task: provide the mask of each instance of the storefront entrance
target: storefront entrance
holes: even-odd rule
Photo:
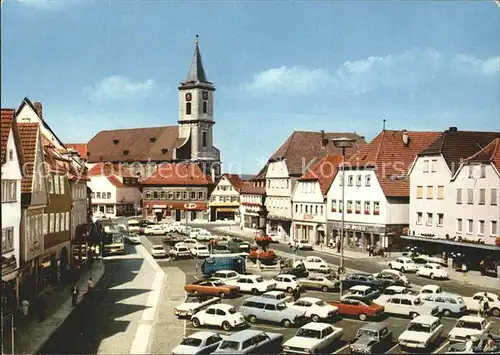
[[[181,210],[175,210],[175,221],[176,221],[180,222],[181,220]]]

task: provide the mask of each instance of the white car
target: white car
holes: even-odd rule
[[[200,232],[204,229],[198,228],[192,228],[189,235],[189,238],[196,239],[197,236],[199,232]]]
[[[204,331],[200,331],[190,335],[183,339],[182,342],[171,351],[171,354],[176,355],[189,355],[208,354],[216,350],[219,345],[223,339],[223,337],[216,333]]]
[[[351,296],[356,296],[358,297],[371,299],[375,298],[379,295],[379,291],[375,289],[375,290],[370,287],[371,286],[363,285],[356,285],[351,287],[347,290],[347,291],[341,298],[341,299],[345,299],[350,297]]]
[[[263,277],[255,275],[245,275],[235,280],[227,280],[224,284],[231,285],[235,285],[240,287],[240,292],[250,292],[256,294],[263,293],[274,289],[276,285],[274,281],[266,280]]]
[[[169,250],[169,255],[176,259],[185,257],[187,258],[191,258],[191,254],[189,249],[184,245],[183,244],[177,245],[177,243],[174,247]]]
[[[435,306],[430,303],[422,301],[419,296],[406,294],[399,295],[393,296],[387,300],[384,306],[385,308],[385,312],[404,316],[410,316],[411,318],[415,318],[421,315],[428,315],[437,316],[439,313],[439,307]]]
[[[276,284],[276,289],[279,290],[283,290],[289,292],[287,293],[292,293],[294,289],[296,289],[300,285],[298,281],[296,276],[287,274],[281,274],[274,277],[274,280]]]
[[[190,317],[202,309],[212,304],[220,302],[220,298],[208,295],[202,294],[189,294],[186,298],[185,302],[174,308],[174,313],[178,318],[185,317]]]
[[[338,307],[329,304],[318,298],[310,297],[303,297],[294,302],[286,303],[287,307],[295,309],[300,311],[304,311],[306,317],[310,318],[314,322],[318,322],[323,319],[323,320],[332,319],[337,315],[338,311]]]
[[[446,269],[442,266],[438,264],[432,263],[428,263],[418,269],[415,275],[429,277],[434,280],[435,279],[449,279],[449,275]]]
[[[381,306],[385,306],[386,301],[390,298],[396,295],[406,294],[410,294],[414,293],[408,287],[400,286],[390,286],[385,289],[384,289],[379,297],[373,300],[374,303],[379,305]]]
[[[129,243],[136,244],[141,244],[141,242],[140,237],[136,234],[127,234],[126,236],[125,234],[125,238]]]
[[[402,273],[402,272],[395,269],[384,269],[378,273],[374,273],[373,275],[376,279],[378,275],[383,275],[387,274],[392,275],[398,278],[402,281],[404,282],[405,286],[409,286],[410,284],[410,282],[407,276]]]
[[[425,285],[421,287],[419,294],[423,296],[423,295],[430,294],[442,294],[443,292],[440,286],[434,285]]]
[[[158,258],[166,257],[167,255],[167,253],[164,248],[163,245],[153,245],[151,251],[153,258],[160,257]]]
[[[205,257],[209,257],[210,255],[207,246],[199,244],[195,245],[190,249],[191,256],[199,258]]]
[[[395,260],[390,262],[388,266],[391,270],[392,269],[398,270],[403,273],[406,272],[416,272],[418,268],[417,264],[410,258],[408,257],[400,257]]]
[[[269,291],[262,294],[261,297],[271,299],[278,300],[286,303],[292,301],[292,297],[286,293],[282,291]]]
[[[482,317],[474,316],[463,316],[458,319],[453,329],[449,332],[448,336],[449,342],[465,342],[468,335],[469,336],[475,336],[485,334],[489,331],[491,327],[491,323]]]
[[[427,349],[431,345],[439,341],[443,328],[441,321],[438,317],[430,316],[419,316],[409,322],[406,330],[399,336],[398,341],[399,345],[405,348],[412,348]]]
[[[224,282],[230,280],[235,280],[239,279],[242,275],[232,270],[220,270],[211,275],[211,279],[219,280]]]
[[[196,239],[186,238],[188,239],[185,239],[181,242],[179,243],[183,243],[188,249],[190,249],[197,245],[201,245],[200,244]]]
[[[270,237],[272,242],[275,243],[279,243],[281,238],[276,234],[272,233],[274,234],[269,234],[268,237]]]
[[[332,344],[340,339],[343,334],[343,329],[331,325],[326,323],[308,323],[300,328],[297,332],[295,336],[288,340],[283,345],[283,349],[286,353],[307,354],[316,354],[324,352],[324,350],[330,348]]]
[[[164,235],[168,234],[168,233],[165,228],[161,225],[147,225],[149,226],[145,227],[144,232],[145,235]]]
[[[480,303],[485,296],[488,298],[488,303],[491,315],[496,317],[500,317],[500,298],[498,295],[491,293],[480,292],[475,294],[471,297],[463,297],[465,303],[467,307],[467,310],[474,312],[478,312],[480,308]]]
[[[236,310],[234,306],[226,304],[218,304],[210,306],[206,309],[199,312],[194,315],[191,320],[192,320],[193,327],[197,328],[203,325],[213,326],[217,326],[227,331],[236,328],[246,326],[246,322],[242,314]]]
[[[297,249],[304,250],[313,250],[313,244],[306,240],[301,240],[297,241],[293,240],[289,242],[291,247],[296,247]]]
[[[197,233],[196,239],[199,241],[209,241],[215,237],[208,231],[204,230],[201,231]]]
[[[303,263],[304,267],[309,271],[320,271],[325,272],[330,269],[329,268],[328,264],[321,258],[320,257],[312,256],[307,256],[304,260],[300,260],[294,263],[293,268],[297,267],[299,264]]]

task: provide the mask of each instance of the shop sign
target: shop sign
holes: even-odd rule
[[[303,216],[303,220],[310,220],[314,219],[313,215],[311,214],[304,214]]]
[[[188,210],[191,209],[195,209],[197,208],[197,204],[193,203],[186,203],[185,205],[184,203],[184,208]]]

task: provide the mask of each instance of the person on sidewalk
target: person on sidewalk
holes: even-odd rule
[[[92,278],[91,276],[88,280],[87,285],[87,291],[90,292],[93,290],[93,283]]]
[[[494,339],[492,334],[488,334],[488,340],[486,345],[483,350],[485,352],[494,352],[496,349],[497,351],[497,345]]]
[[[488,315],[489,311],[489,303],[488,298],[486,293],[485,292],[482,299],[481,312],[482,310],[482,315],[485,319]]]
[[[467,283],[468,282],[467,279],[468,272],[467,265],[464,261],[464,263],[462,263],[462,270],[464,279],[464,283]]]
[[[71,290],[72,301],[72,305],[73,307],[76,306],[79,294],[79,289],[77,285],[74,285]]]
[[[467,335],[466,338],[465,347],[464,352],[467,353],[472,353],[473,351],[473,343],[471,335]]]
[[[297,301],[300,297],[300,288],[297,286],[294,290],[293,288],[292,294],[294,301]]]

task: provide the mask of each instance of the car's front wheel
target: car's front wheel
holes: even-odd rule
[[[314,314],[311,316],[311,320],[314,322],[318,322],[320,321],[320,317],[318,315]]]
[[[322,288],[321,288],[323,292],[328,292],[329,291],[329,287],[327,286],[322,286]]]
[[[257,321],[257,317],[254,315],[249,315],[248,318],[247,318],[250,323],[256,323]]]
[[[193,318],[192,321],[193,327],[197,328],[200,327],[201,324],[198,318]]]
[[[228,321],[224,321],[222,324],[222,328],[226,331],[232,330],[230,329],[232,328],[229,322]]]
[[[285,318],[282,322],[282,325],[286,328],[290,328],[292,324],[290,320],[286,319]]]
[[[445,308],[442,312],[443,316],[448,317],[450,317],[452,313],[450,310],[446,309]]]
[[[430,277],[433,281],[435,279],[435,275],[432,273],[431,272]]]
[[[364,321],[367,319],[367,315],[363,313],[360,313],[358,316],[359,320]]]

